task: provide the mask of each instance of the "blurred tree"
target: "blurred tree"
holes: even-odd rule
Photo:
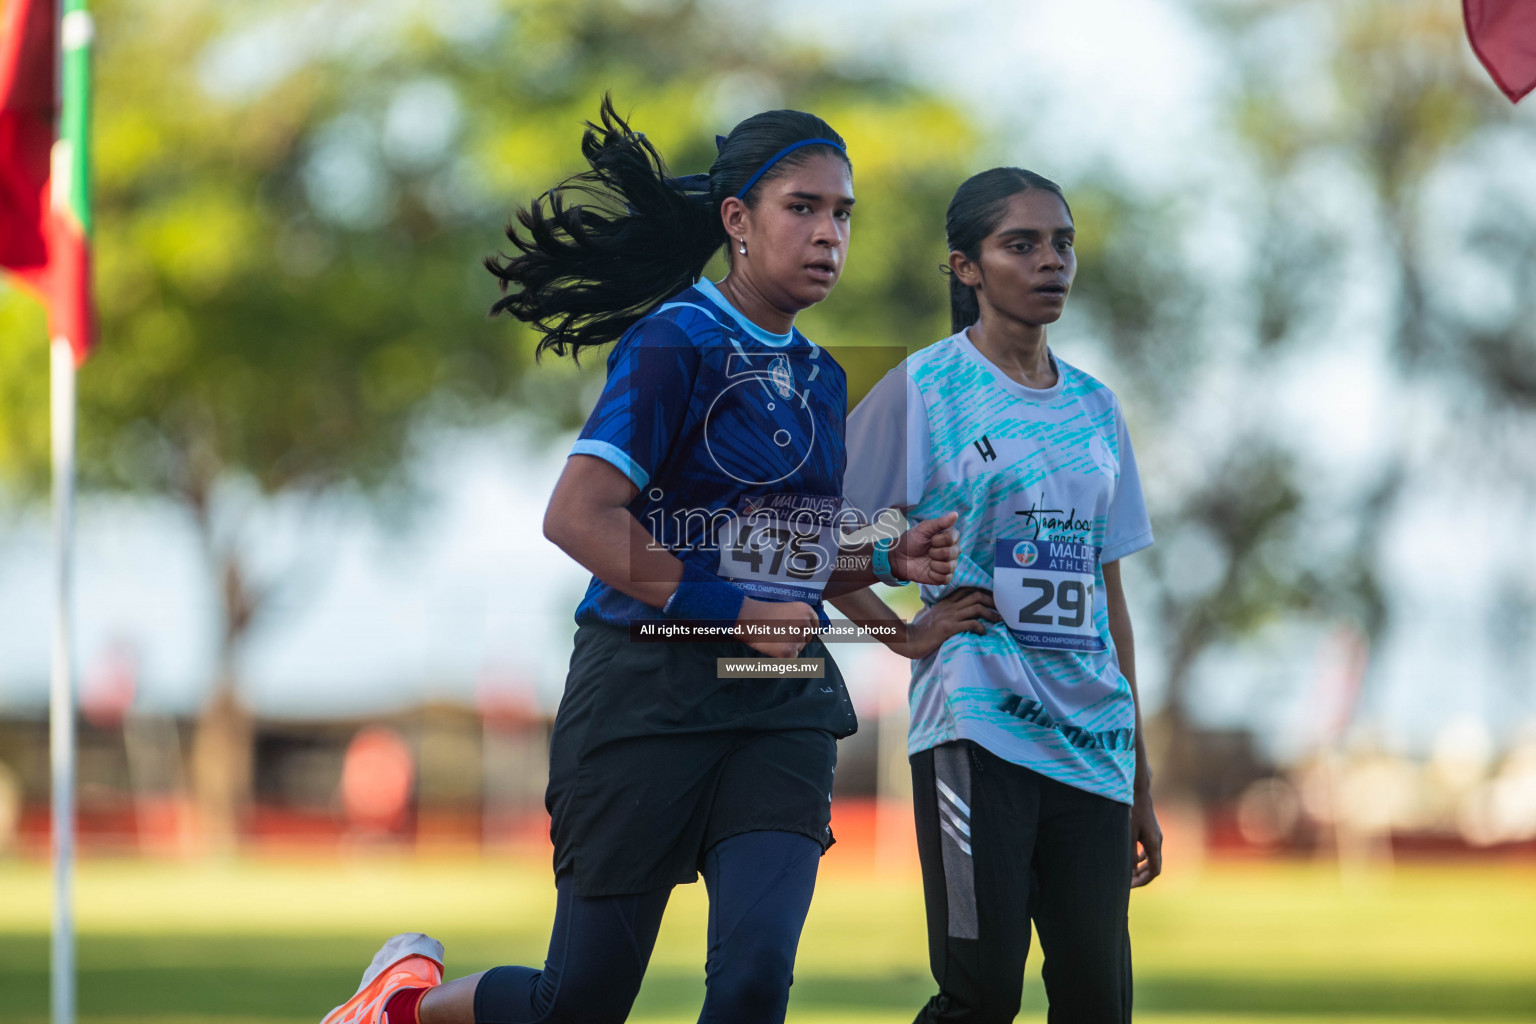
[[[1532,121],[1511,110],[1471,60],[1456,5],[1423,0],[1206,0],[1198,3],[1231,78],[1226,137],[1212,143],[1232,156],[1207,194],[1228,206],[1224,244],[1241,255],[1211,281],[1225,296],[1211,296],[1207,372],[1186,382],[1197,389],[1219,365],[1227,411],[1181,439],[1192,468],[1169,494],[1152,560],[1167,659],[1164,782],[1186,787],[1194,782],[1193,670],[1202,652],[1289,614],[1354,621],[1374,644],[1393,627],[1394,597],[1387,577],[1392,536],[1415,489],[1445,494],[1448,508],[1465,511],[1457,495],[1510,494],[1536,480],[1529,438],[1536,401],[1536,208],[1528,174],[1509,171],[1536,158]],[[1342,475],[1283,406],[1295,367],[1348,352],[1369,373],[1380,364],[1390,398],[1374,407],[1367,403],[1370,381],[1329,382],[1323,369],[1311,376],[1363,416],[1371,408],[1379,444]],[[1505,581],[1503,600],[1531,600],[1531,583]],[[1506,620],[1490,615],[1490,628],[1508,630]]]
[[[511,208],[578,168],[579,127],[608,89],[683,174],[709,166],[715,135],[756,110],[786,105],[812,108],[845,132],[856,169],[861,214],[854,261],[824,331],[846,341],[880,340],[924,317],[939,324],[943,307],[922,297],[930,259],[897,242],[936,222],[974,144],[974,133],[953,107],[879,72],[846,75],[809,45],[785,43],[770,14],[736,3],[504,0],[232,5],[211,0],[99,0],[96,238],[103,344],[80,378],[82,472],[87,486],[160,494],[184,507],[203,542],[222,615],[215,677],[193,747],[197,798],[211,836],[233,838],[251,791],[250,724],[237,687],[241,653],[285,572],[252,570],[249,510],[276,497],[300,503],[339,493],[378,499],[409,498],[412,440],[423,423],[475,424],[519,409],[557,426],[577,422],[594,367],[551,366],[525,381],[533,344],[520,327],[486,322],[493,281],[478,262],[498,245]],[[42,496],[46,479],[46,349],[40,312],[14,292],[0,296],[0,484],[14,494]]]

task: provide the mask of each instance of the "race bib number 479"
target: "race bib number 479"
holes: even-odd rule
[[[1092,545],[1066,541],[1011,539],[996,542],[993,596],[997,609],[1020,644],[1025,647],[1092,652],[1107,649],[1095,626],[1096,572],[1099,550]]]
[[[837,498],[791,495],[771,495],[753,502],[741,515],[731,520],[719,533],[719,575],[732,581],[753,596],[769,600],[817,602],[821,593],[835,566],[837,550],[832,518],[841,502]]]

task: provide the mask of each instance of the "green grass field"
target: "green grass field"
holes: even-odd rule
[[[347,995],[382,937],[406,929],[426,930],[445,941],[451,975],[501,963],[542,961],[554,896],[545,859],[376,857],[359,860],[259,860],[222,864],[91,861],[81,866],[78,889],[81,1024],[268,1024],[312,1022]],[[1536,866],[1403,866],[1344,884],[1336,868],[1322,864],[1210,864],[1200,871],[1166,877],[1132,898],[1139,1021],[1318,1023],[1363,1019],[1420,1022],[1536,1020]],[[789,1020],[843,1024],[908,1021],[930,992],[919,887],[909,874],[882,874],[852,860],[839,865],[835,851],[828,859],[800,951]],[[46,865],[5,860],[0,871],[0,1021],[34,1024],[47,1022],[49,886]],[[677,889],[633,1021],[694,1021],[702,995],[705,906],[702,884]],[[1024,1021],[1045,1019],[1036,955],[1026,985]]]

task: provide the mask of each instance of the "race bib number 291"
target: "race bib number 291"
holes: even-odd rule
[[[1012,539],[998,541],[995,554],[993,596],[997,609],[1020,644],[1032,648],[1096,652],[1107,649],[1095,626],[1096,572],[1099,550],[1092,545],[1066,541]]]

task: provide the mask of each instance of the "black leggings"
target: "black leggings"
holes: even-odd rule
[[[719,842],[705,854],[704,876],[710,899],[706,991],[700,1024],[780,1024],[784,1019],[797,945],[810,902],[822,849],[818,842],[798,833],[767,831],[741,834]],[[475,991],[475,1019],[480,1024],[618,1024],[626,1019],[640,987],[671,889],[667,887],[639,894],[587,898],[575,895],[570,874],[557,878],[557,907],[548,956],[543,970],[502,966],[485,973]]]
[[[1127,918],[1133,855],[1128,806],[1067,785],[1001,759],[967,740],[920,752],[911,758],[918,839],[927,913],[931,968],[940,989],[917,1016],[919,1024],[1007,1024],[1018,1014],[1032,919],[1045,954],[1043,973],[1052,1024],[1120,1024],[1131,1020],[1132,980]]]

